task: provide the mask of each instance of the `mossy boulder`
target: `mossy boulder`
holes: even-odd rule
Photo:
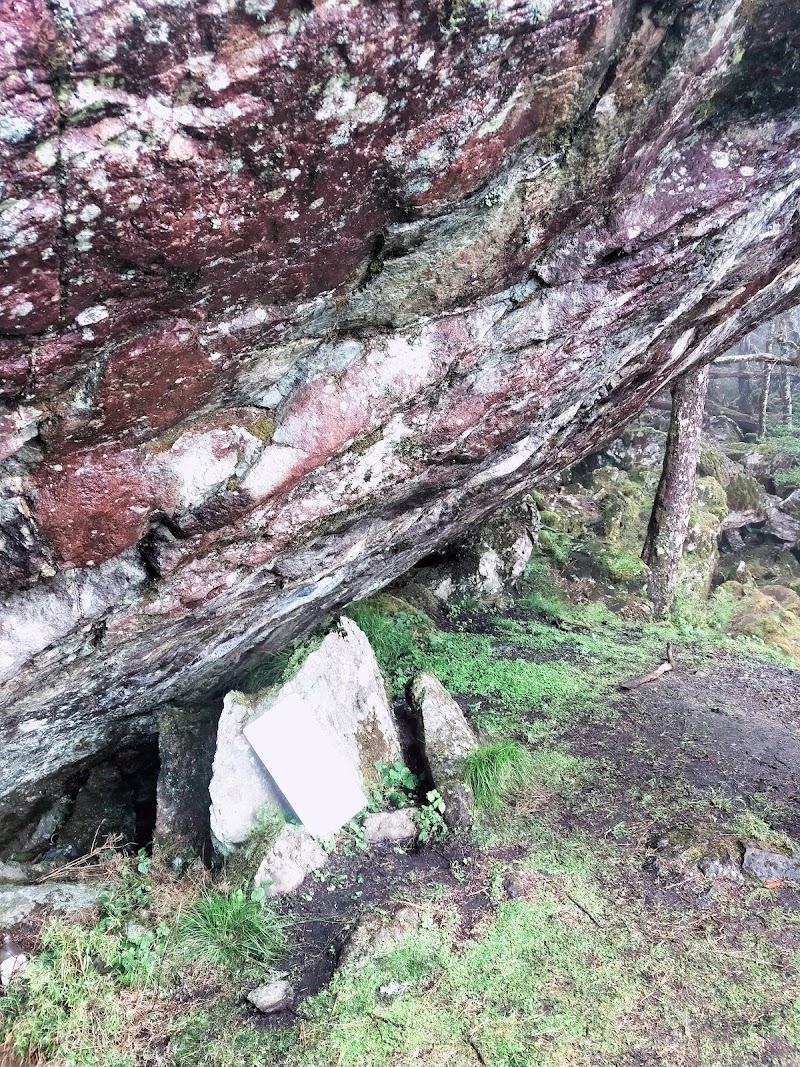
[[[731,627],[734,633],[755,637],[778,649],[800,666],[800,594],[787,587],[778,585],[769,585],[744,591],[744,595],[735,605],[731,614]]]

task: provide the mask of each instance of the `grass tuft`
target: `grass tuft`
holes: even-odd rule
[[[243,966],[261,967],[269,964],[281,954],[285,944],[283,924],[277,913],[263,901],[263,894],[257,890],[249,894],[240,888],[226,892],[209,890],[200,895],[189,907],[182,917],[178,930],[180,953],[184,958],[232,970]]]
[[[466,779],[473,792],[478,806],[496,812],[503,803],[526,788],[531,782],[533,771],[533,763],[530,752],[518,743],[510,740],[503,740],[493,744],[482,746],[467,756]]]

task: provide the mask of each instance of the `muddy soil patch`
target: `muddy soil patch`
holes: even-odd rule
[[[619,779],[628,783],[652,783],[666,796],[674,794],[676,782],[726,798],[770,806],[774,828],[800,838],[800,672],[789,668],[740,660],[712,649],[689,660],[661,678],[615,698],[615,720],[587,725],[566,739],[575,754],[603,760]]]
[[[299,894],[282,905],[288,923],[289,951],[280,966],[295,987],[298,1003],[327,986],[333,976],[340,953],[348,937],[361,918],[372,910],[392,910],[399,906],[434,907],[439,888],[449,910],[457,909],[460,917],[459,936],[466,938],[492,907],[484,865],[487,858],[465,839],[453,837],[438,846],[421,846],[408,850],[385,847],[368,852],[359,850],[350,855],[336,854],[319,874],[308,879]],[[253,1024],[260,1027],[283,1027],[296,1021],[295,1012],[289,1011],[270,1016],[253,1015]]]

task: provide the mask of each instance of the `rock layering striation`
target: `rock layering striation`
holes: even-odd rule
[[[235,685],[250,656],[280,647],[329,611],[381,585],[537,480],[611,439],[666,381],[727,348],[761,318],[798,300],[800,11],[778,0],[380,0],[208,0],[202,3],[105,0],[3,0],[0,22],[0,394],[0,579],[4,586],[0,640],[0,842],[45,798],[49,785],[157,729],[156,708],[221,693]]]

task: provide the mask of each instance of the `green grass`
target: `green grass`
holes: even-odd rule
[[[263,901],[263,894],[257,890],[250,893],[239,888],[227,891],[206,890],[185,911],[179,923],[177,941],[181,956],[186,959],[229,970],[265,967],[279,957],[285,946],[283,921],[273,909]]]
[[[795,467],[787,470],[780,470],[775,472],[772,477],[776,487],[787,490],[792,490],[800,488],[800,467]]]
[[[309,1066],[340,1064],[344,1067],[378,1067],[415,1062],[421,1049],[430,1067],[475,1064],[477,1048],[484,1062],[501,1067],[544,1067],[555,1063],[584,1062],[578,1058],[601,1042],[610,1050],[620,1047],[621,1030],[616,1024],[631,1001],[632,986],[615,946],[591,936],[585,928],[564,919],[561,906],[553,897],[533,902],[517,901],[500,905],[482,933],[459,947],[453,926],[429,921],[390,952],[372,960],[356,972],[339,973],[330,987],[308,1004],[305,1047],[296,1062]],[[405,991],[389,1000],[380,991],[390,983],[399,983]]]
[[[511,740],[503,740],[493,744],[482,746],[469,754],[466,763],[466,781],[471,788],[478,806],[496,812],[504,802],[523,791],[531,784],[533,776],[532,758],[528,750],[518,743]]]
[[[120,938],[100,931],[54,919],[44,927],[41,937],[41,949],[0,1000],[0,1042],[5,1038],[18,1054],[42,1054],[48,1062],[63,1064],[67,1067],[128,1067],[134,1062],[131,1054],[122,1050],[125,1018],[115,978],[120,956]]]
[[[411,676],[422,667],[423,660],[422,651],[426,637],[432,626],[427,616],[396,598],[384,596],[379,596],[373,599],[353,604],[347,610],[347,614],[367,636],[389,687],[394,696],[400,694]]]

